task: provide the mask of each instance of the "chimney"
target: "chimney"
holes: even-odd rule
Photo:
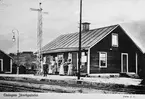
[[[83,22],[82,25],[82,32],[84,32],[89,31],[89,27],[90,23],[86,22]]]

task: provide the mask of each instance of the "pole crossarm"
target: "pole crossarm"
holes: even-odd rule
[[[41,11],[41,9],[30,8],[30,10],[35,11]]]

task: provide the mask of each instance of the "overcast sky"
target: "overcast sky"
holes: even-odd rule
[[[0,0],[0,49],[8,53],[11,52],[16,52],[16,43],[12,42],[12,31],[15,27],[19,32],[20,36],[20,51],[34,51],[36,50],[36,46],[37,24],[37,12],[31,11],[30,8],[38,8],[38,2],[42,1],[42,7],[44,11],[50,13],[46,15],[43,15],[43,45],[47,44],[49,42],[58,36],[62,34],[67,33],[78,32],[79,20],[79,0],[5,0]],[[145,0],[83,0],[83,21],[87,22],[86,21],[91,23],[90,28],[92,29],[104,26],[115,24],[121,24],[126,31],[131,33],[132,32],[143,32],[144,27],[145,23],[145,15],[144,11],[145,7]]]

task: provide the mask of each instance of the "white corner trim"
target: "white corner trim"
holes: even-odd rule
[[[90,49],[88,49],[88,55],[87,59],[88,57],[87,64],[87,73],[89,76],[90,72]]]
[[[77,54],[77,73],[78,71],[78,52]]]
[[[136,74],[138,74],[138,54],[136,52]]]
[[[1,63],[1,71],[3,71],[3,59],[0,59]]]

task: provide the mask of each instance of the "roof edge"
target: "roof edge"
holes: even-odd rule
[[[121,26],[120,27],[123,31],[131,40],[137,47],[143,54],[144,52],[135,42],[126,32]]]
[[[12,59],[14,59],[12,57],[0,49],[0,51]]]
[[[119,27],[123,30],[123,31],[131,40],[137,47],[142,53],[145,53],[133,40],[126,32],[121,26],[122,25],[116,24],[116,27],[115,27],[103,37],[97,42],[95,43],[91,46],[88,48],[91,48],[101,41],[101,40],[111,33],[112,31]]]
[[[71,47],[71,48],[60,48],[54,49],[42,51],[43,54],[47,53],[45,52],[50,53],[48,52],[53,53],[54,52],[55,54],[55,51],[53,50],[62,50],[66,49],[66,50],[62,52],[68,52],[69,50],[70,49],[73,51],[79,51],[79,47]],[[84,50],[88,50],[90,48],[88,47],[83,47],[80,49]]]
[[[116,26],[111,30],[103,37],[98,41],[90,46],[89,48],[92,48],[94,46],[107,36],[114,30],[118,27],[122,27],[118,24],[116,24]],[[112,24],[112,26],[113,26],[113,25]]]

